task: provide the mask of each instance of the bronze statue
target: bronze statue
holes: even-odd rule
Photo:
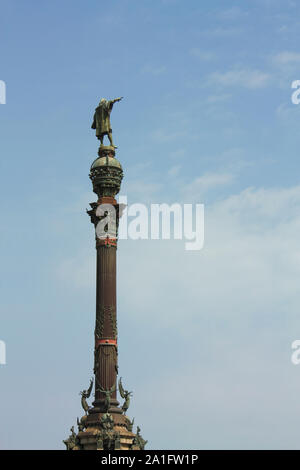
[[[88,389],[89,390],[84,390],[80,392],[81,397],[82,396],[81,400],[81,404],[87,416],[87,413],[90,407],[89,406],[86,400],[86,399],[90,397],[91,392],[93,385],[93,379],[90,380],[90,385]]]
[[[121,377],[120,376],[119,383],[119,391],[122,398],[125,399],[122,409],[125,415],[129,407],[130,403],[130,395],[131,397],[133,392],[129,392],[128,390],[124,390],[123,386],[122,385]]]
[[[117,148],[113,143],[111,126],[110,119],[110,114],[112,110],[113,106],[115,102],[119,102],[123,97],[120,97],[109,101],[103,98],[101,100],[98,106],[95,110],[92,126],[91,127],[96,130],[96,136],[100,141],[103,146],[103,140],[105,135],[107,135],[110,142],[111,147]]]
[[[77,419],[78,431],[81,432],[85,429],[86,425],[85,419],[86,421],[86,415],[84,416],[79,420],[78,416]]]
[[[137,426],[137,431],[136,435],[134,439],[133,445],[139,446],[140,450],[144,450],[144,448],[148,441],[143,439],[140,433],[140,429],[141,430],[139,426]]]
[[[121,449],[120,434],[121,433],[115,432],[114,449],[115,450],[119,450]]]
[[[97,450],[111,450],[120,449],[121,445],[120,440],[120,436],[119,432],[114,430],[114,423],[113,416],[108,413],[102,415],[100,423],[101,430],[98,432],[97,439]]]
[[[112,415],[108,413],[106,413],[102,415],[100,423],[101,428],[106,432],[111,431],[113,430],[114,426],[114,420]]]
[[[114,383],[110,390],[105,390],[101,387],[96,390],[99,391],[104,394],[105,394],[104,411],[104,413],[108,413],[110,406],[111,394],[116,390],[116,386]]]
[[[131,432],[132,432],[134,423],[134,419],[136,418],[131,419],[133,420],[131,422],[129,418],[127,418],[126,425],[127,430]]]
[[[77,443],[77,437],[74,431],[74,426],[72,426],[70,430],[71,432],[71,434],[68,439],[64,440],[63,441],[63,442],[66,446],[66,450],[73,450]]]
[[[104,446],[103,441],[103,435],[100,431],[97,436],[96,445],[96,449],[98,450],[102,450],[104,449],[103,444]]]

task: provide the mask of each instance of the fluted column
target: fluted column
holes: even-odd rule
[[[88,212],[95,227],[96,234],[97,267],[96,290],[96,311],[94,365],[95,383],[95,390],[94,412],[103,412],[105,408],[105,395],[101,390],[110,391],[110,413],[122,413],[117,398],[118,349],[117,342],[117,321],[116,298],[116,267],[117,233],[119,214],[119,206],[114,197],[119,191],[123,174],[121,165],[115,157],[113,148],[100,148],[98,159],[93,163],[90,174],[93,184],[93,190],[98,196],[98,202],[90,204],[92,209]],[[111,208],[115,218],[115,231],[111,230],[112,227],[106,226],[106,232],[99,234],[97,227],[99,223],[105,216],[107,207]]]

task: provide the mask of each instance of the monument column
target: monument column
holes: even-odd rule
[[[114,148],[101,146],[99,150],[99,158],[92,164],[90,176],[93,183],[93,190],[98,196],[98,202],[91,204],[92,209],[88,212],[95,227],[96,237],[97,263],[96,288],[96,311],[94,365],[95,381],[95,400],[93,404],[95,412],[104,411],[106,395],[101,390],[110,391],[110,413],[121,413],[116,397],[118,364],[116,294],[116,267],[117,233],[119,214],[119,206],[114,197],[119,191],[123,175],[122,166],[115,157]]]
[[[96,131],[96,135],[101,143],[98,153],[98,158],[91,164],[90,175],[93,186],[93,190],[98,196],[97,202],[90,203],[91,209],[87,211],[95,228],[97,260],[96,287],[96,317],[94,335],[94,369],[95,381],[91,380],[89,388],[81,392],[81,403],[85,415],[77,419],[78,435],[71,426],[69,438],[63,441],[68,450],[143,450],[146,442],[142,437],[138,425],[136,433],[133,433],[134,418],[131,422],[126,414],[130,404],[132,393],[124,389],[120,378],[117,385],[118,364],[116,289],[116,268],[118,228],[118,223],[122,210],[115,198],[119,192],[123,176],[123,171],[120,163],[115,157],[115,148],[113,144],[110,120],[110,113],[114,103],[122,100],[119,98],[109,101],[102,99],[96,109],[92,126]],[[91,408],[87,401],[92,393],[93,383],[95,387],[94,400]],[[117,399],[117,387],[124,401],[121,408]],[[103,139],[106,134],[110,142],[109,146],[103,146]]]

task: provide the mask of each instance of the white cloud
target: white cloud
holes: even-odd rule
[[[300,109],[300,105],[296,105],[291,102],[289,103],[281,103],[276,109],[276,115],[282,123],[289,127],[291,130],[297,132],[298,128],[299,117]]]
[[[205,242],[203,250],[191,255],[183,250],[179,242],[150,242],[138,244],[127,242],[129,250],[124,247],[121,254],[124,273],[135,245],[138,264],[130,280],[136,287],[135,297],[130,296],[129,279],[120,281],[123,298],[130,306],[130,311],[136,312],[140,318],[139,302],[143,302],[146,317],[149,308],[152,312],[152,319],[160,318],[162,308],[153,308],[158,299],[161,306],[170,301],[170,306],[161,322],[177,328],[181,323],[181,309],[189,296],[189,310],[185,312],[185,318],[192,320],[200,307],[205,310],[204,317],[210,312],[214,316],[237,317],[244,318],[246,322],[252,317],[257,319],[257,315],[268,315],[283,310],[285,314],[298,311],[300,296],[298,288],[298,278],[300,274],[300,252],[298,238],[300,223],[300,186],[286,189],[259,189],[249,188],[205,208]],[[226,184],[231,181],[232,175],[206,176],[202,181],[207,188],[220,184]],[[160,268],[160,276],[154,276],[158,260],[164,259],[164,264]],[[201,303],[196,302],[201,288]],[[176,297],[171,293],[176,291]]]
[[[243,68],[235,68],[224,73],[216,72],[212,73],[209,78],[209,83],[215,83],[222,86],[238,86],[250,89],[256,89],[265,87],[268,83],[270,79],[270,74],[266,73],[259,70],[255,70]]]
[[[300,413],[299,402],[294,391],[300,387],[300,369],[290,363],[290,342],[300,336],[300,294],[299,290],[300,264],[299,234],[300,228],[300,186],[288,188],[258,189],[250,188],[205,207],[205,243],[202,251],[190,253],[185,252],[180,242],[123,242],[119,252],[119,299],[124,311],[129,312],[131,324],[135,324],[138,331],[146,330],[139,352],[146,370],[154,364],[151,376],[146,375],[139,385],[137,392],[141,397],[134,412],[147,426],[152,448],[165,445],[174,448],[180,444],[181,448],[287,448],[299,445],[293,437],[298,425],[293,416]],[[197,398],[193,403],[193,415],[179,407],[175,417],[172,409],[185,401],[187,388],[193,390]],[[155,429],[162,406],[170,424],[161,433]],[[152,410],[151,416],[143,409],[144,399],[151,396],[153,402],[159,401],[160,406]],[[229,177],[207,178],[207,185],[226,183]],[[155,337],[155,349],[148,358],[147,338]],[[174,360],[154,368],[163,351],[167,362],[170,353]],[[175,430],[177,425],[190,431],[180,437]],[[128,269],[134,255],[135,267],[128,277]],[[167,340],[167,352],[163,347]]]
[[[273,63],[279,66],[284,66],[292,64],[299,64],[300,62],[300,53],[288,51],[284,51],[274,55],[272,58]]]
[[[278,32],[281,33],[285,33],[289,31],[289,27],[285,24],[283,25],[278,28]]]
[[[175,177],[179,174],[181,167],[180,165],[175,165],[171,167],[168,171],[168,176],[171,177]]]
[[[192,202],[203,202],[203,198],[207,192],[222,186],[232,183],[234,178],[233,174],[227,173],[207,173],[202,176],[196,178],[182,189],[183,196],[185,201]]]
[[[162,185],[158,183],[147,181],[140,179],[141,180],[129,180],[124,183],[122,187],[122,190],[120,194],[128,196],[128,203],[131,204],[134,202],[142,202],[148,200],[154,200],[160,192]]]
[[[161,143],[164,143],[176,140],[185,136],[187,132],[183,131],[178,131],[170,132],[166,131],[163,129],[157,129],[152,133],[152,137],[154,141]]]

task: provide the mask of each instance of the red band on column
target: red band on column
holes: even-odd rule
[[[111,339],[103,339],[99,340],[96,340],[96,346],[101,345],[99,344],[104,344],[113,345],[117,346],[117,340]]]
[[[111,238],[108,237],[104,238],[96,238],[96,245],[98,246],[102,245],[106,246],[110,245],[111,246],[117,246],[117,239],[115,238]]]

